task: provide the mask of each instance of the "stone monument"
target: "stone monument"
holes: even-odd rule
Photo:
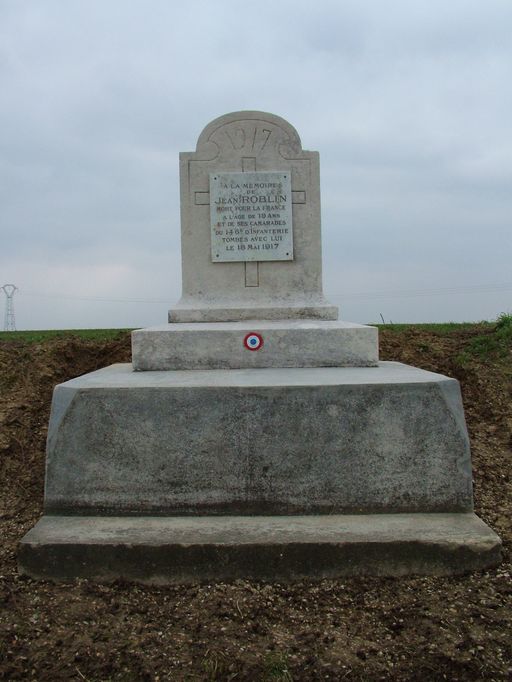
[[[62,384],[55,388],[48,436],[44,518],[20,542],[19,570],[34,577],[65,579],[76,577],[109,580],[121,577],[150,583],[245,578],[285,579],[350,575],[448,574],[487,567],[500,561],[501,544],[497,535],[473,514],[470,452],[459,387],[454,379],[393,362],[379,362],[377,328],[340,321],[337,308],[326,301],[322,292],[319,161],[317,152],[303,151],[297,131],[282,118],[263,112],[236,112],[216,119],[201,132],[196,151],[180,155],[183,295],[164,325],[132,332],[133,365],[113,365]]]

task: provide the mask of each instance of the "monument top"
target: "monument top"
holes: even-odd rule
[[[183,291],[179,302],[169,313],[169,322],[234,321],[248,319],[295,319],[300,318],[337,319],[337,308],[326,303],[322,290],[319,167],[319,153],[302,150],[298,132],[284,119],[265,112],[243,111],[224,115],[208,124],[199,137],[195,152],[180,153],[182,269]]]

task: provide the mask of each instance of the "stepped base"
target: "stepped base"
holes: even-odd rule
[[[216,515],[343,514],[472,512],[471,468],[469,446],[458,383],[453,379],[396,363],[385,362],[371,368],[310,368],[133,372],[130,365],[115,365],[77,378],[55,387],[48,437],[45,513],[61,515]]]
[[[132,333],[132,361],[134,370],[175,370],[261,368],[270,367],[365,367],[378,365],[378,333],[375,327],[340,321],[296,320],[275,321],[261,320],[250,320],[242,322],[176,323],[137,330]],[[246,336],[253,333],[261,334],[263,345],[256,351],[249,350],[243,343]]]
[[[497,535],[473,513],[456,514],[408,514],[241,517],[82,517],[46,516],[22,539],[19,554],[19,571],[34,578],[60,580],[84,578],[108,582],[119,578],[153,584],[239,579],[290,580],[307,578],[322,579],[354,575],[387,576],[418,575],[449,575],[487,568],[498,564],[501,559],[501,544]]]

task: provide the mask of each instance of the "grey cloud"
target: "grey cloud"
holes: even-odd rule
[[[8,237],[0,255],[0,276],[27,290],[38,276],[37,291],[62,288],[76,267],[76,296],[94,288],[82,272],[88,263],[113,297],[135,298],[143,280],[146,298],[179,298],[179,219],[178,152],[193,150],[198,134],[211,119],[229,111],[252,107],[285,116],[298,130],[305,147],[321,151],[325,288],[335,293],[384,289],[390,282],[401,291],[429,286],[509,281],[512,150],[510,127],[512,64],[512,7],[509,2],[465,0],[379,3],[367,0],[307,2],[303,0],[242,5],[234,0],[177,2],[29,1],[0,4],[0,228]],[[390,299],[396,321],[420,315],[449,319],[461,315],[492,316],[503,309],[503,298],[483,295],[479,298]],[[36,308],[19,296],[26,324],[75,325],[96,326],[108,316],[93,304],[77,303],[77,318],[69,319],[71,307],[55,299]],[[134,307],[110,308],[111,324],[156,323],[165,319],[165,306]],[[352,301],[346,310],[357,320],[365,321],[378,303]]]

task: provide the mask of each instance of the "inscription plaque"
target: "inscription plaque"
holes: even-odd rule
[[[293,260],[293,245],[291,172],[226,172],[210,174],[210,209],[212,262]]]

